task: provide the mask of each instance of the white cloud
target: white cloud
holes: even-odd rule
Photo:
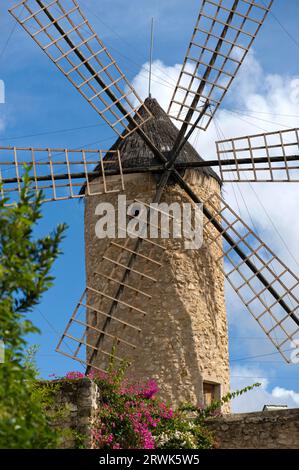
[[[215,140],[282,129],[298,127],[299,111],[299,80],[297,76],[290,77],[286,75],[267,74],[264,70],[252,51],[247,57],[222,107],[207,132],[201,132],[195,136],[196,148],[203,157],[207,159],[216,158]],[[297,239],[299,227],[298,184],[294,183],[254,184],[241,183],[241,184],[226,184],[224,188],[224,194],[227,201],[236,211],[241,210],[242,217],[261,234],[265,242],[295,271],[299,272],[299,245]],[[173,85],[178,79],[181,65],[167,66],[160,61],[154,61],[153,66],[153,73],[152,94],[166,111],[173,95]],[[144,100],[148,92],[148,64],[145,64],[132,83]]]
[[[157,99],[159,103],[166,112],[168,111],[168,107],[172,97],[174,89],[180,73],[182,66],[180,63],[173,66],[166,66],[161,60],[155,60],[152,65],[152,82],[151,86],[152,90],[152,96]],[[148,97],[149,77],[149,63],[145,63],[138,74],[134,79],[132,83],[134,87],[142,99],[144,100]]]
[[[240,366],[239,365],[231,368],[231,391],[240,390],[255,383],[261,383],[261,387],[255,389],[233,400],[232,405],[233,412],[238,413],[260,411],[263,409],[264,405],[286,405],[290,408],[297,408],[299,405],[299,393],[280,387],[276,387],[271,390],[269,384],[271,377],[275,379],[275,371],[268,370],[266,371],[258,367]]]
[[[200,154],[207,159],[216,159],[215,140],[298,127],[299,109],[299,81],[298,76],[267,74],[253,52],[248,56],[223,104],[207,132],[196,133],[195,145]],[[224,188],[225,199],[238,212],[240,207],[242,217],[250,224],[281,259],[298,274],[299,270],[299,246],[298,241],[299,225],[298,184],[244,184],[226,184]],[[291,407],[298,406],[298,392],[280,387],[269,390],[269,374],[258,368],[234,366],[232,370],[232,389],[239,389],[256,382],[263,382],[262,387],[234,401],[234,411],[252,411],[261,410],[265,404],[287,404]],[[234,353],[241,357],[256,356],[277,352],[264,335],[259,326],[242,305],[230,288],[227,293],[228,318],[234,330],[234,336],[242,339],[233,343]],[[177,81],[182,65],[166,66],[160,61],[154,61],[153,68],[152,94],[167,112],[173,92],[173,86]],[[148,64],[145,64],[133,83],[144,100],[148,92]],[[290,379],[295,367],[285,365],[282,359],[278,366]],[[278,354],[272,357],[277,361],[281,359]],[[274,382],[280,385],[280,379]]]
[[[295,404],[299,406],[299,393],[295,392],[291,390],[287,390],[283,388],[279,387],[275,387],[272,392],[273,397],[280,399],[288,400],[291,399]]]

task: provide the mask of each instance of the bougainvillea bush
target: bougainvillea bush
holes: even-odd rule
[[[150,380],[144,383],[131,383],[124,378],[124,370],[102,373],[93,371],[87,376],[98,385],[99,394],[97,411],[91,422],[91,429],[92,447],[98,449],[207,449],[215,447],[213,437],[205,425],[205,420],[209,417],[219,414],[220,406],[233,398],[250,390],[256,385],[228,395],[219,402],[215,402],[208,408],[185,405],[174,411],[170,405],[164,403],[158,396],[159,389],[155,380]],[[71,372],[65,377],[70,380],[80,379],[85,376],[79,372]]]
[[[155,381],[150,380],[143,384],[139,383],[132,384],[125,380],[120,380],[118,373],[107,374],[95,374],[94,379],[99,387],[100,395],[100,401],[98,411],[92,422],[92,444],[94,448],[109,449],[134,449],[141,448],[145,449],[166,448],[185,448],[199,448],[212,446],[212,438],[204,428],[196,424],[191,425],[189,420],[184,419],[181,411],[175,411],[157,397],[159,389]]]
[[[99,395],[98,410],[92,421],[91,425],[92,447],[103,449],[135,449],[140,448],[149,449],[153,449],[157,447],[156,440],[161,431],[169,421],[173,420],[174,414],[172,408],[166,405],[160,400],[156,396],[159,390],[155,380],[150,380],[143,384],[139,383],[132,384],[125,380],[122,373],[114,371],[106,374],[93,371],[87,376],[91,379],[98,385],[99,391]],[[68,379],[75,379],[82,378],[85,376],[78,372],[69,372],[66,377]]]
[[[120,384],[116,384],[110,379],[108,386],[105,377],[99,380],[101,387],[105,381],[106,388],[101,393],[101,401],[98,413],[93,423],[92,431],[92,435],[94,446],[98,448],[135,448],[154,449],[156,446],[155,437],[160,427],[173,418],[173,411],[163,403],[153,397],[157,390],[155,382],[151,381],[143,386],[130,386],[127,388]]]

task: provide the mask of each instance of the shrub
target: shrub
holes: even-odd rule
[[[30,313],[39,302],[44,292],[48,290],[52,284],[53,278],[50,273],[53,264],[60,252],[59,247],[65,229],[65,225],[59,225],[53,233],[39,239],[35,239],[34,234],[35,225],[41,218],[42,193],[35,195],[31,188],[30,180],[27,173],[24,178],[24,183],[19,203],[11,207],[5,207],[6,200],[0,200],[0,338],[5,344],[5,362],[0,365],[0,448],[41,448],[55,446],[56,440],[56,435],[50,427],[41,402],[37,399],[35,387],[35,370],[25,364],[27,342],[26,337],[30,334],[39,332],[30,318]]]
[[[117,370],[111,370],[106,373],[93,371],[87,376],[98,385],[98,407],[96,413],[91,422],[92,447],[99,449],[210,449],[214,447],[214,440],[212,435],[208,430],[205,424],[207,419],[218,414],[221,406],[233,398],[250,390],[259,384],[227,395],[207,408],[186,404],[174,411],[170,405],[163,402],[158,396],[159,389],[155,380],[150,380],[144,383],[131,383],[124,378],[125,366]],[[79,372],[69,372],[66,377],[70,379],[77,379],[84,376]]]

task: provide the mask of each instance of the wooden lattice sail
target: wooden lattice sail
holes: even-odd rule
[[[209,235],[209,245],[218,246],[221,254],[216,261],[222,266],[224,259],[225,276],[231,286],[251,314],[271,341],[287,362],[290,362],[291,346],[294,341],[299,339],[299,278],[295,275],[230,207],[218,194],[214,194],[204,203],[214,217],[206,220],[205,229]],[[220,230],[213,227],[213,221],[221,226]]]
[[[177,84],[168,111],[170,116],[185,124],[189,124],[193,117],[193,122],[200,116],[201,118],[196,127],[200,129],[206,130],[225,96],[254,41],[272,5],[273,0],[262,1],[240,0],[203,0],[198,18]],[[201,115],[203,108],[205,112]]]
[[[109,160],[104,159],[108,151],[100,150],[79,150],[47,148],[48,149],[36,148],[6,147],[0,147],[0,197],[6,201],[5,205],[9,206],[17,202],[23,187],[23,178],[26,170],[31,181],[31,187],[37,193],[42,190],[44,202],[81,198],[80,189],[85,183],[87,195],[97,195],[114,192],[124,191],[124,183],[120,153],[116,151],[109,151]],[[118,169],[118,174],[108,181],[105,176],[107,170],[112,167]],[[99,172],[94,170],[97,166],[101,169],[102,179],[101,185],[95,183],[94,178]]]
[[[147,292],[148,286],[157,282],[157,272],[164,266],[161,262],[165,248],[157,242],[142,236],[138,237],[110,240],[100,262],[98,267],[94,272],[93,287],[87,287],[69,321],[56,350],[62,354],[86,365],[88,369],[107,370],[112,359],[120,362],[125,360],[130,362],[130,351],[136,349],[136,344],[139,334],[142,330],[142,320],[149,312],[151,297]],[[138,258],[138,269],[134,265],[134,258]],[[160,255],[158,260],[153,253],[158,250]],[[124,229],[127,233],[127,227],[118,227],[118,231]],[[131,220],[132,216],[128,216],[127,220]]]
[[[277,131],[247,136],[224,140],[216,142],[217,152],[221,177],[224,182],[299,182],[299,128]],[[228,166],[227,163],[230,159],[232,161]]]
[[[13,199],[21,190],[21,181],[25,166],[31,164],[30,176],[35,190],[44,189],[47,201],[87,196],[87,213],[94,213],[94,204],[99,194],[112,193],[124,189],[123,167],[128,171],[134,160],[135,170],[147,173],[153,187],[148,191],[148,202],[160,202],[168,184],[172,182],[171,195],[184,194],[194,203],[201,204],[203,193],[211,192],[211,185],[220,191],[221,180],[226,181],[228,172],[233,170],[233,181],[259,181],[267,174],[265,181],[275,181],[280,171],[285,172],[278,181],[292,181],[291,176],[298,178],[298,166],[290,164],[298,159],[298,131],[293,129],[288,141],[284,132],[245,137],[245,144],[240,138],[217,143],[218,163],[222,177],[220,179],[187,142],[196,128],[206,130],[223,100],[271,8],[273,0],[202,0],[198,19],[169,109],[169,115],[182,123],[179,133],[165,113],[150,99],[152,110],[143,103],[85,17],[76,0],[24,0],[10,10],[14,17],[89,103],[119,136],[118,140],[106,155],[99,151],[77,151],[46,149],[1,149],[1,195]],[[209,296],[213,297],[212,312],[213,330],[209,322],[208,341],[215,341],[213,370],[217,371],[223,361],[227,370],[221,370],[223,385],[228,386],[228,372],[227,335],[223,333],[226,324],[223,291],[214,296],[214,284],[224,286],[223,274],[219,268],[225,258],[226,278],[275,346],[288,362],[287,346],[298,337],[298,279],[229,207],[217,193],[207,199],[203,209],[206,220],[205,230],[209,237],[211,253],[217,254],[212,271],[218,275],[206,288],[201,315],[210,314]],[[167,270],[161,262],[160,247],[147,237],[121,238],[108,243],[98,266],[94,266],[98,259],[88,252],[88,283],[56,350],[88,366],[104,370],[112,357],[119,361],[129,358],[128,350],[136,348],[134,337],[139,334],[151,300],[148,286],[156,281],[156,273]],[[194,268],[188,273],[191,278],[202,261],[207,272],[211,268],[208,251],[195,254],[197,265],[184,253],[184,268]],[[210,348],[202,349],[200,343],[196,346],[192,374],[202,359],[209,363]],[[188,179],[190,173],[183,171],[195,163],[200,171],[192,175],[201,187],[196,187]],[[200,377],[190,381],[198,400],[198,389],[206,364],[201,364]],[[174,335],[178,341],[184,335],[184,346],[189,347],[190,339],[184,327],[179,329],[181,335]],[[106,164],[119,177],[114,180],[105,176]],[[171,366],[179,354],[171,346],[169,356]],[[177,305],[172,304],[175,292],[170,281],[172,310],[177,314]],[[189,299],[189,289],[184,290],[184,300],[194,306],[194,298]],[[170,326],[175,331],[176,317],[162,336],[166,342]],[[222,344],[220,348],[217,327],[221,330]],[[182,173],[173,165],[184,163]],[[167,303],[163,314],[172,314]],[[180,385],[187,391],[186,377]],[[163,167],[156,171],[152,167],[158,163]],[[140,178],[142,183],[141,200],[144,192],[144,180]],[[177,252],[173,246],[169,248],[173,256]],[[220,314],[215,319],[215,304]],[[191,323],[197,320],[198,307]],[[192,340],[198,333],[192,329]],[[118,352],[113,353],[115,342]],[[154,252],[158,257],[151,254],[151,245]],[[179,363],[177,374],[182,371]]]
[[[27,32],[42,49],[58,68],[116,133],[124,137],[138,128],[151,117],[149,111],[141,117],[138,112],[142,101],[98,36],[81,10],[77,0],[24,0],[11,9],[11,13]]]

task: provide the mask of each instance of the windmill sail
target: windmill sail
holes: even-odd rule
[[[88,370],[95,369],[106,372],[112,359],[118,361],[130,361],[131,352],[142,346],[140,342],[140,335],[145,318],[149,312],[151,297],[147,292],[152,284],[157,282],[157,275],[163,264],[162,261],[165,248],[155,241],[149,239],[145,236],[113,239],[108,242],[98,268],[94,270],[92,278],[92,286],[86,288],[75,310],[70,319],[58,345],[56,351],[87,366]],[[128,231],[126,227],[121,225],[119,229]],[[128,220],[132,220],[133,216],[128,216]]]
[[[23,178],[27,169],[32,189],[37,193],[43,190],[44,202],[81,198],[87,195],[96,195],[124,191],[124,181],[119,151],[58,149],[52,148],[45,149],[37,148],[7,147],[0,147],[0,198],[5,200],[5,205],[8,206],[17,203],[23,186]],[[112,166],[119,169],[119,175],[106,179],[105,174]],[[94,177],[99,175],[99,171],[93,171],[98,166],[101,170],[101,184]],[[85,193],[79,193],[83,183],[86,187]],[[108,151],[110,160],[104,159]]]
[[[228,282],[271,341],[287,362],[291,360],[292,346],[299,337],[299,279],[222,199],[216,192],[204,204],[213,215],[213,219],[207,220],[205,224],[205,231],[208,240],[207,244],[215,247],[220,256],[215,261],[224,266],[225,274]],[[221,224],[222,230],[218,230],[213,227],[213,220]]]
[[[168,112],[170,116],[187,125],[201,118],[196,127],[203,130],[207,129],[213,117],[225,96],[254,41],[272,5],[273,0],[262,1],[240,0],[202,0],[200,12],[175,90],[171,102]]]
[[[138,334],[142,331],[138,326],[122,320],[116,316],[112,316],[101,309],[97,308],[95,305],[100,302],[105,294],[94,289],[87,287],[81,297],[75,310],[72,315],[56,349],[57,352],[78,362],[99,371],[106,372],[110,360],[124,361],[127,357],[120,357],[113,352],[113,347],[121,345],[129,349],[136,349],[136,345],[127,340],[128,330]],[[100,326],[101,320],[108,320],[114,325],[122,327],[125,330],[123,335],[111,334]],[[102,346],[96,345],[98,337],[102,337],[111,344]],[[103,364],[101,367],[90,357],[95,353],[97,358],[101,356]],[[93,317],[93,320],[86,320],[86,316],[90,319]],[[128,305],[128,309],[134,307]]]
[[[224,140],[216,142],[217,152],[221,177],[224,182],[299,182],[299,128],[294,129],[265,133]],[[246,164],[242,164],[242,160],[247,160]],[[231,164],[227,165],[228,160],[232,160]]]
[[[25,0],[11,9],[11,13],[27,32],[75,87],[87,100],[91,105],[111,127],[117,133],[124,138],[139,127],[151,117],[149,110],[141,115],[139,111],[142,101],[95,32],[82,12],[76,0]]]

